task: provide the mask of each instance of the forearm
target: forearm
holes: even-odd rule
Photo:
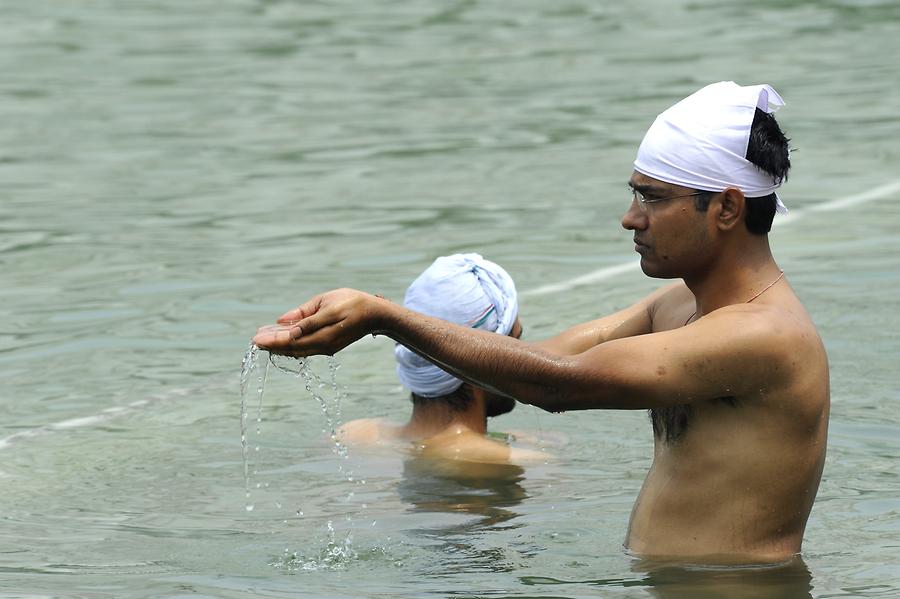
[[[608,407],[601,402],[616,395],[614,390],[616,362],[601,360],[585,360],[586,353],[571,356],[555,354],[538,347],[507,336],[461,326],[415,312],[376,296],[350,289],[339,289],[317,296],[278,318],[279,327],[260,329],[253,340],[258,346],[274,353],[299,357],[324,354],[330,356],[369,333],[386,335],[430,360],[445,370],[474,385],[552,411]]]
[[[579,408],[574,389],[578,378],[574,361],[564,356],[555,355],[530,344],[505,336],[460,326],[414,312],[397,305],[385,302],[380,306],[377,333],[383,334],[408,347],[461,379],[494,392],[506,395],[549,411],[561,411]]]
[[[598,408],[639,409],[689,403],[737,393],[745,383],[757,388],[754,376],[734,377],[734,372],[746,372],[748,364],[776,372],[785,361],[779,353],[776,361],[769,356],[778,346],[771,341],[780,336],[769,320],[747,316],[747,308],[715,312],[689,326],[658,332],[648,331],[649,311],[638,305],[630,309],[632,317],[620,320],[624,313],[598,321],[587,329],[601,329],[610,319],[622,323],[613,327],[617,334],[583,351],[565,355],[503,335],[464,327],[417,313],[373,295],[350,289],[339,289],[317,296],[280,317],[276,328],[264,327],[253,338],[258,346],[274,353],[299,357],[334,354],[369,333],[387,335],[460,378],[485,389],[552,411]],[[794,342],[790,339],[781,345],[788,347]]]

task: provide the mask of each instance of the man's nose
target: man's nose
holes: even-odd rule
[[[637,200],[633,198],[630,207],[623,216],[621,222],[622,226],[627,230],[644,230],[647,226],[647,215],[642,211],[638,205]]]

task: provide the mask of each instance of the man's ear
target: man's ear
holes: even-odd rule
[[[717,226],[722,230],[730,230],[739,224],[744,220],[744,212],[746,207],[744,194],[741,190],[730,187],[721,192],[718,199],[720,206],[717,216]]]

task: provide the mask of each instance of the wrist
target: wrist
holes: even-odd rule
[[[396,307],[391,301],[378,294],[373,294],[373,300],[369,315],[371,325],[372,325],[371,333],[374,338],[377,335],[388,335],[391,328],[391,324],[393,320],[392,313]]]

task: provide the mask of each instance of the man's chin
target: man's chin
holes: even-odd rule
[[[649,259],[643,255],[641,256],[640,265],[641,269],[646,276],[653,278],[668,279],[679,278],[679,275],[662,268],[658,262]]]

